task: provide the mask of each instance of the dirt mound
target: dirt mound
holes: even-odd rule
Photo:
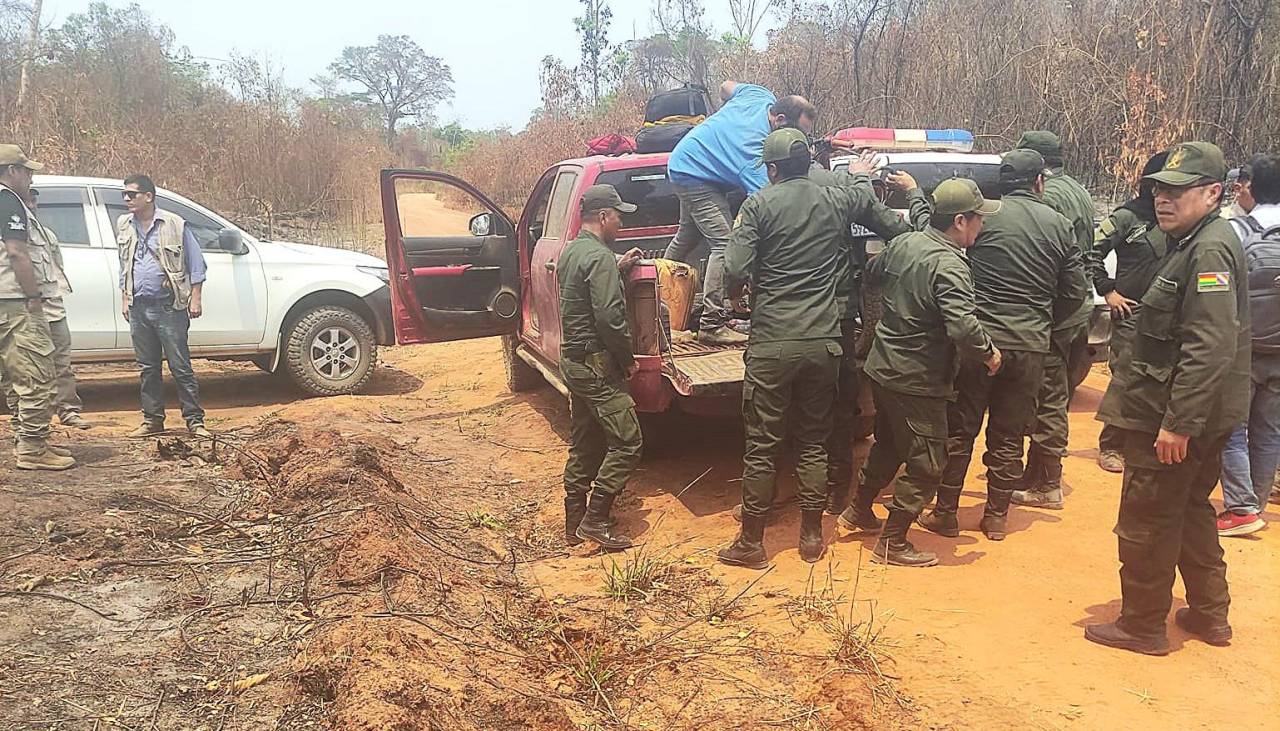
[[[271,486],[261,495],[264,506],[279,512],[310,506],[353,500],[372,502],[386,501],[405,493],[404,486],[384,460],[384,454],[395,450],[395,445],[388,440],[374,438],[355,441],[344,437],[335,430],[304,428],[290,422],[279,421],[266,424],[253,442],[253,447],[238,453],[236,461],[229,470],[232,477],[269,480]]]

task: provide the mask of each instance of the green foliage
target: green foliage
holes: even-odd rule
[[[580,48],[583,68],[591,87],[593,104],[598,105],[601,97],[601,88],[605,81],[605,66],[608,60],[609,52],[608,31],[612,16],[612,12],[606,0],[579,0],[584,9],[583,15],[574,19],[574,24],[580,39]]]
[[[439,58],[426,54],[418,44],[405,35],[380,35],[375,45],[346,47],[338,58],[327,67],[334,77],[356,85],[359,89],[351,97],[352,101],[377,109],[385,123],[386,138],[389,145],[394,143],[397,123],[406,118],[429,120],[435,107],[453,96],[453,80],[450,68]]]

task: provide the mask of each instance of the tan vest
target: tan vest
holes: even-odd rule
[[[59,296],[59,283],[55,256],[61,256],[53,251],[51,243],[46,237],[45,230],[39,223],[34,214],[14,191],[0,183],[0,191],[12,192],[22,204],[28,220],[28,249],[41,297],[48,299]],[[0,245],[0,299],[25,299],[26,295],[23,291],[10,262],[5,248]]]
[[[191,299],[192,289],[183,251],[185,222],[180,216],[158,208],[155,212],[155,222],[160,223],[158,230],[159,262],[174,296],[173,308],[180,310],[187,309]],[[123,295],[126,300],[131,300],[134,289],[134,262],[138,239],[133,214],[124,214],[117,221],[117,243],[121,266],[125,279]]]

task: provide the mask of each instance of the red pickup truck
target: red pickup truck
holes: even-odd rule
[[[571,159],[550,167],[537,182],[517,221],[512,219],[486,195],[461,179],[443,173],[417,170],[383,170],[381,184],[395,332],[400,345],[503,335],[509,386],[514,391],[528,390],[544,379],[566,394],[557,369],[561,339],[556,265],[562,249],[578,235],[581,221],[577,203],[588,186],[604,182],[615,186],[623,199],[639,206],[636,212],[623,216],[623,228],[613,249],[619,254],[635,246],[647,252],[660,252],[674,236],[679,218],[679,204],[666,175],[667,153]],[[744,346],[708,346],[693,342],[669,344],[661,312],[658,267],[651,259],[632,268],[625,283],[630,330],[640,370],[629,385],[639,412],[663,412],[674,406],[696,414],[733,414],[739,410]]]

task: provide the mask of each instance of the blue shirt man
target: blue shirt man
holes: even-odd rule
[[[730,97],[722,107],[683,137],[668,158],[668,170],[671,181],[678,184],[712,183],[731,188],[742,188],[750,195],[769,183],[764,167],[756,165],[762,155],[764,138],[772,131],[768,112],[777,102],[775,95],[763,86],[742,83],[734,86]]]
[[[724,250],[730,235],[732,214],[727,193],[740,189],[751,195],[768,184],[766,169],[758,164],[762,156],[764,139],[775,128],[797,127],[806,134],[812,133],[817,111],[805,98],[796,95],[776,99],[773,93],[758,85],[726,81],[719,90],[725,105],[682,137],[668,158],[668,174],[680,203],[680,226],[663,257],[688,262],[704,241],[708,248],[707,268],[703,278],[703,306],[698,328],[698,341],[711,345],[741,344],[746,342],[745,321],[733,319],[724,299]],[[687,323],[671,323],[675,328],[684,329]]]
[[[164,226],[179,226],[183,220],[176,215],[156,209],[156,185],[147,175],[132,175],[124,181],[123,196],[130,214],[131,229],[122,227],[120,233],[122,265],[121,280],[123,315],[128,319],[132,343],[140,369],[140,389],[143,423],[128,435],[137,439],[163,432],[166,419],[162,367],[166,360],[175,383],[183,418],[190,432],[197,437],[210,438],[211,434],[205,426],[205,413],[200,404],[198,384],[192,367],[188,338],[191,320],[203,315],[202,291],[207,269],[198,241],[189,226],[182,226],[182,263],[186,279],[171,283],[162,263],[161,245],[172,246],[175,237]],[[135,249],[130,257],[128,248],[131,244]]]

